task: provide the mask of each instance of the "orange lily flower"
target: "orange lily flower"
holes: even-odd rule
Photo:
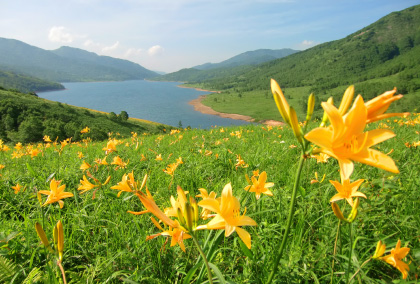
[[[367,109],[360,95],[356,99],[352,108],[345,116],[340,115],[338,109],[329,103],[323,102],[322,105],[331,123],[329,127],[320,127],[314,129],[304,136],[307,140],[321,147],[320,151],[328,155],[337,159],[340,165],[340,168],[345,178],[349,178],[353,170],[354,166],[352,161],[356,161],[373,166],[395,173],[399,173],[398,169],[392,159],[385,154],[370,148],[372,146],[396,136],[392,131],[384,129],[377,129],[366,132],[363,132],[367,119]]]
[[[250,192],[255,192],[257,201],[261,196],[262,193],[269,196],[273,196],[273,194],[268,188],[275,186],[273,185],[275,184],[271,182],[267,183],[266,184],[267,174],[264,170],[259,176],[258,179],[254,176],[251,177],[252,185],[249,185],[245,187],[245,191],[246,190]]]
[[[396,268],[402,273],[403,279],[406,279],[408,275],[409,267],[406,263],[402,261],[410,251],[410,248],[405,247],[401,248],[401,242],[399,239],[395,248],[391,250],[391,254],[385,256],[380,258],[382,260],[386,262]]]
[[[402,116],[410,114],[408,113],[391,113],[383,114],[389,107],[391,103],[402,98],[404,96],[400,94],[394,97],[394,95],[396,92],[396,87],[392,90],[384,93],[380,95],[365,103],[368,111],[367,118],[367,123],[369,123],[387,118],[395,116]]]
[[[338,192],[338,193],[331,198],[330,202],[335,202],[342,199],[346,199],[346,200],[353,208],[353,197],[360,197],[367,198],[365,194],[362,193],[357,191],[359,187],[364,181],[364,179],[360,179],[352,183],[350,183],[349,179],[344,179],[341,184],[337,181],[334,181],[330,180],[330,183],[335,187]]]
[[[257,224],[254,220],[247,216],[245,216],[246,208],[243,215],[240,215],[240,204],[238,199],[232,195],[232,188],[229,182],[224,188],[222,192],[222,196],[220,200],[208,198],[203,200],[198,203],[199,206],[217,213],[215,217],[207,224],[202,226],[197,227],[197,229],[225,229],[225,237],[230,236],[235,230],[248,248],[251,248],[251,235],[239,226],[256,226]]]
[[[175,244],[179,244],[179,245],[184,252],[186,252],[185,246],[183,242],[183,240],[187,239],[192,238],[191,235],[190,235],[179,226],[174,228],[170,227],[169,228],[168,230],[164,230],[159,224],[152,216],[151,219],[155,226],[161,230],[163,232],[149,236],[146,237],[146,240],[150,240],[159,236],[170,236],[172,237],[170,247],[177,245]]]
[[[68,192],[64,192],[66,186],[64,185],[59,186],[61,182],[62,181],[57,181],[53,178],[50,183],[50,191],[46,190],[42,190],[38,191],[38,194],[43,194],[48,195],[46,202],[41,206],[45,206],[52,203],[57,202],[59,203],[60,208],[63,208],[64,204],[64,202],[60,199],[62,199],[75,196],[72,193]]]

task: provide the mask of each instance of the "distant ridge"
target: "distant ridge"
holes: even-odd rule
[[[244,65],[254,65],[273,60],[287,56],[294,53],[299,52],[298,50],[289,49],[288,47],[284,49],[273,50],[271,49],[260,49],[252,51],[248,51],[235,56],[219,63],[207,63],[193,67],[192,68],[200,70],[206,70],[218,68],[226,68],[239,66]]]
[[[159,77],[153,78],[153,80],[160,81],[174,81],[191,82],[196,83],[221,78],[228,76],[234,76],[237,74],[242,73],[246,70],[251,70],[256,65],[271,61],[297,53],[299,50],[287,49],[272,50],[270,49],[260,49],[258,50],[245,52],[228,59],[219,63],[207,63],[190,68],[185,68],[175,72],[169,73]]]
[[[138,64],[126,60],[114,58],[107,56],[100,56],[95,53],[76,48],[68,47],[63,47],[51,51],[42,49],[17,40],[12,39],[0,38],[0,70],[23,74],[46,80],[58,82],[85,81],[108,81],[129,80],[142,79],[154,77],[159,75],[158,73],[151,71]]]

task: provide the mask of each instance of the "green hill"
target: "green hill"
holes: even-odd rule
[[[4,72],[0,70],[0,87],[4,89],[12,89],[17,90],[21,92],[33,92],[51,90],[64,89],[63,85],[58,83],[47,81],[32,77],[13,73],[11,72]]]
[[[270,78],[276,79],[282,88],[289,92],[289,99],[298,101],[299,109],[305,110],[305,99],[294,95],[294,89],[300,88],[305,91],[305,97],[313,91],[322,101],[331,95],[335,97],[337,101],[346,87],[351,84],[355,84],[357,93],[362,93],[367,98],[377,95],[396,86],[399,93],[409,94],[404,103],[395,104],[401,109],[413,110],[419,106],[417,102],[419,97],[420,81],[420,4],[398,12],[393,12],[374,23],[342,39],[325,43],[295,54],[239,71],[235,68],[233,73],[226,72],[221,76],[200,80],[192,80],[188,82],[195,84],[201,88],[213,90],[223,90],[222,94],[211,95],[205,103],[218,111],[239,113],[249,115],[259,119],[280,119],[276,111],[266,107],[267,103],[265,99],[270,89]]]
[[[122,111],[118,116],[114,113],[105,113],[51,101],[29,94],[20,93],[15,91],[0,90],[0,139],[6,142],[36,142],[41,141],[44,135],[50,136],[52,140],[58,138],[59,141],[72,136],[73,141],[88,137],[97,140],[102,140],[107,139],[110,132],[119,133],[123,136],[130,137],[132,132],[143,133],[155,133],[162,132],[164,128],[169,129],[172,127],[156,123],[128,118],[127,112]],[[90,128],[90,132],[81,136],[80,131],[87,126]]]
[[[208,63],[191,68],[187,68],[155,78],[152,80],[161,81],[178,81],[190,83],[199,83],[214,80],[218,80],[225,77],[238,76],[247,71],[252,70],[252,66],[257,65],[260,63],[284,57],[297,52],[297,50],[287,49],[274,50],[264,49],[258,49],[260,50],[246,52],[233,57],[219,63]]]
[[[258,66],[246,71],[239,76],[235,75],[222,79],[215,79],[207,85],[217,89],[229,89],[233,85],[242,90],[267,89],[267,83],[270,78],[275,78],[282,87],[295,87],[310,86],[316,89],[331,88],[339,86],[397,74],[402,74],[398,80],[417,77],[419,73],[420,53],[420,5],[398,12],[394,12],[374,23],[340,40],[324,43],[307,50],[276,60]]]
[[[81,81],[107,81],[130,80],[141,79],[158,76],[158,74],[130,61],[104,56],[100,56],[94,53],[75,48],[67,47],[62,47],[53,51],[44,50],[40,48],[32,46],[17,40],[11,39],[0,38],[0,70],[14,72],[31,76],[46,80],[58,82]]]
[[[244,65],[256,65],[265,62],[270,61],[287,56],[294,53],[298,52],[298,50],[288,49],[270,50],[272,49],[260,49],[258,50],[245,52],[223,61],[219,63],[208,63],[193,67],[195,69],[202,70],[206,70],[218,68],[226,68],[239,66]]]

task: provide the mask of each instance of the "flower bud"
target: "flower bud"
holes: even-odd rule
[[[308,99],[307,110],[306,122],[309,122],[312,116],[314,110],[315,102],[315,96],[312,92],[309,97]]]
[[[193,209],[191,205],[188,203],[186,203],[185,209],[185,213],[186,225],[189,232],[191,232],[193,231],[194,215]]]
[[[278,109],[284,121],[290,125],[289,118],[289,106],[286,100],[282,91],[277,82],[273,79],[271,79],[271,88],[274,99]]]
[[[333,212],[334,212],[335,216],[339,219],[347,222],[347,221],[344,217],[342,212],[337,203],[333,202],[331,204]]]
[[[37,234],[41,241],[47,249],[51,252],[53,252],[52,248],[50,246],[49,242],[45,233],[41,225],[37,222],[35,223],[35,227]]]
[[[326,126],[326,124],[328,121],[328,116],[326,112],[324,110],[324,112],[321,124],[320,123],[320,127],[322,127]],[[327,103],[329,103],[333,105],[333,97],[330,97],[327,101]]]
[[[303,144],[303,133],[299,124],[295,110],[294,111],[293,107],[290,107],[289,110],[289,114],[290,124],[292,128],[294,134],[300,144]]]
[[[352,85],[348,87],[344,93],[343,97],[342,99],[338,110],[341,116],[343,116],[347,111],[353,99],[354,95],[354,85]]]
[[[372,257],[373,259],[377,259],[381,257],[384,253],[386,249],[386,245],[383,243],[381,242],[383,241],[378,241],[376,249],[374,255]]]
[[[57,248],[59,255],[59,261],[61,262],[63,257],[64,243],[64,236],[63,227],[61,221],[59,220],[56,226],[58,233],[57,244]]]
[[[348,222],[351,223],[354,221],[357,216],[358,212],[358,209],[360,202],[359,198],[356,198],[356,200],[352,207],[351,213],[350,214],[347,219]]]

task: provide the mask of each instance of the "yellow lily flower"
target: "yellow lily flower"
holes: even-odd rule
[[[331,123],[330,127],[320,127],[314,129],[304,136],[307,140],[321,147],[320,151],[328,155],[337,159],[340,165],[341,172],[343,173],[344,178],[349,178],[353,170],[354,166],[352,161],[356,161],[386,170],[395,173],[399,173],[398,169],[392,159],[385,154],[370,148],[372,146],[396,136],[392,131],[384,129],[377,129],[366,132],[363,132],[367,119],[367,109],[361,96],[358,96],[355,101],[351,110],[344,116],[340,115],[338,109],[331,104],[323,102],[322,105]]]
[[[14,189],[14,194],[18,194],[21,190],[22,186],[18,183],[14,186],[11,186],[12,189]]]
[[[230,236],[235,230],[241,239],[250,250],[251,246],[251,235],[239,226],[256,226],[257,224],[254,220],[247,216],[245,216],[246,208],[243,215],[240,215],[240,203],[237,198],[232,195],[232,188],[229,182],[224,188],[222,192],[222,196],[220,200],[209,198],[203,200],[198,203],[199,206],[217,213],[215,217],[207,224],[202,226],[197,227],[197,229],[225,229],[225,237]]]
[[[86,176],[84,175],[83,174],[83,178],[84,179],[80,180],[81,185],[78,188],[78,190],[82,190],[81,193],[81,194],[86,192],[98,186],[98,185],[93,184],[87,180]]]
[[[82,166],[81,164],[80,169],[84,171],[85,170],[89,169],[91,166],[90,164],[85,161],[83,161]]]
[[[202,188],[199,188],[200,194],[198,195],[196,195],[196,197],[200,197],[203,199],[209,198],[214,199],[216,199],[216,195],[218,195],[213,191],[211,191],[210,194],[208,193],[206,189]],[[217,215],[214,214],[211,214],[211,210],[205,209],[203,209],[200,215],[200,217],[204,220],[206,220]],[[220,203],[220,198],[218,198],[218,199]]]
[[[169,164],[166,169],[163,169],[163,171],[169,175],[173,176],[175,171],[177,168],[179,164],[177,163],[171,163],[173,164]]]
[[[410,114],[408,113],[393,113],[383,114],[389,107],[391,103],[402,98],[404,96],[400,94],[394,97],[394,95],[396,92],[396,87],[392,90],[384,93],[365,103],[368,111],[367,118],[367,123],[369,123],[387,118],[395,116],[402,116]]]
[[[245,187],[245,191],[246,190],[250,192],[255,192],[257,201],[261,196],[262,193],[269,196],[273,196],[273,194],[268,188],[275,186],[273,182],[266,183],[267,178],[267,174],[264,170],[259,176],[258,179],[254,176],[251,177],[251,179],[252,185],[249,185]]]
[[[69,192],[64,192],[66,186],[64,185],[59,186],[61,182],[62,181],[57,181],[53,178],[50,183],[50,191],[46,190],[41,190],[37,193],[39,194],[43,194],[48,195],[46,202],[41,206],[45,206],[52,203],[57,202],[59,203],[60,208],[63,208],[64,204],[64,202],[60,199],[62,199],[75,196],[71,193]]]
[[[360,179],[352,183],[350,183],[349,179],[344,179],[341,184],[337,181],[334,181],[330,180],[330,183],[335,187],[338,192],[338,193],[331,198],[330,202],[335,202],[342,199],[346,199],[346,200],[353,208],[353,197],[360,197],[367,198],[365,194],[362,193],[357,191],[359,187],[364,181],[363,179]]]
[[[175,244],[179,244],[179,245],[184,252],[186,252],[185,247],[183,240],[191,238],[191,234],[190,236],[186,231],[185,232],[181,226],[175,228],[169,227],[169,229],[165,231],[153,217],[151,217],[152,222],[156,225],[155,226],[159,228],[162,232],[160,233],[149,236],[146,237],[146,240],[150,240],[159,236],[168,236],[172,237],[170,247],[177,245]]]
[[[116,168],[115,169],[123,168],[127,168],[126,167],[129,162],[129,160],[126,162],[123,161],[119,156],[115,156],[113,160],[114,161],[110,163],[116,165]]]
[[[90,128],[88,127],[86,127],[79,132],[81,133],[84,134],[82,133],[86,133],[90,132]]]
[[[408,275],[409,267],[406,263],[401,260],[406,257],[410,250],[410,248],[405,247],[401,248],[401,242],[399,239],[395,248],[391,250],[391,254],[385,256],[380,258],[382,260],[386,262],[392,266],[396,268],[402,273],[403,279],[406,279]]]
[[[116,186],[112,186],[111,189],[121,190],[120,191],[117,196],[118,197],[120,196],[122,192],[132,192],[141,191],[146,184],[148,176],[147,174],[145,175],[141,184],[140,188],[139,189],[136,181],[135,181],[133,172],[132,172],[127,175],[128,174],[124,174],[122,178],[122,181],[117,184]]]
[[[168,217],[164,212],[163,213],[159,207],[158,207],[149,191],[146,186],[146,194],[140,191],[136,191],[135,194],[146,208],[146,210],[139,212],[128,211],[128,213],[134,214],[135,215],[139,215],[147,213],[151,213],[160,220],[167,225],[173,228],[175,228],[179,227],[179,226],[178,222],[176,222]]]

